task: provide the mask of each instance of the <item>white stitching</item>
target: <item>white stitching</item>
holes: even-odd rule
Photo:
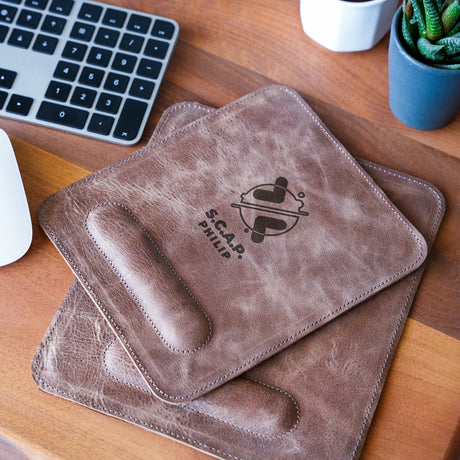
[[[189,443],[193,445],[202,447],[220,455],[223,455],[234,460],[241,460],[241,459],[200,442],[177,434],[146,422],[102,406],[98,405],[92,401],[86,400],[73,394],[66,393],[53,386],[46,383],[42,378],[38,376],[38,361],[41,360],[41,355],[45,346],[49,341],[54,330],[61,318],[62,309],[56,318],[53,326],[42,343],[36,355],[34,368],[37,380],[54,391],[62,394],[89,406],[107,412],[164,434]],[[407,297],[402,309],[401,314],[396,327],[383,365],[375,386],[363,423],[360,433],[351,457],[353,459],[360,444],[371,409],[375,402],[375,398],[382,379],[385,368],[389,363],[388,360],[395,342],[398,331],[402,324],[402,316],[407,306],[415,280],[419,274],[420,270],[415,271],[414,278]],[[425,187],[433,193],[438,201],[438,211],[428,239],[428,245],[430,245],[435,232],[439,224],[442,214],[442,199],[433,187],[424,182],[369,163],[365,162],[367,166],[391,175],[416,183]],[[76,286],[75,282],[69,291],[68,296],[72,293]],[[183,105],[188,107],[188,104]]]
[[[366,425],[375,402],[376,395],[382,383],[382,379],[386,369],[390,363],[389,361],[393,348],[398,343],[396,339],[399,333],[400,328],[404,323],[404,316],[420,273],[422,269],[418,269],[414,275],[407,295],[399,316],[397,324],[395,328],[383,363],[367,408],[366,412],[358,438],[351,455],[351,460],[353,460],[357,452],[366,428]],[[431,245],[433,237],[440,221],[443,211],[443,201],[437,191],[429,184],[413,177],[407,176],[377,165],[371,164],[364,160],[366,166],[387,174],[421,185],[429,190],[436,198],[438,202],[438,211],[426,244]]]
[[[101,309],[118,332],[147,380],[158,393],[172,401],[182,400],[192,398],[196,395],[240,372],[268,354],[273,352],[313,327],[318,325],[330,317],[338,313],[348,306],[352,305],[364,297],[376,291],[415,266],[423,256],[424,246],[422,241],[402,218],[388,201],[369,180],[360,168],[349,155],[327,131],[310,109],[306,106],[304,101],[292,90],[286,87],[274,85],[275,86],[266,87],[252,93],[189,124],[185,127],[176,131],[169,136],[154,143],[121,161],[68,187],[70,189],[74,189],[87,182],[91,181],[96,177],[107,172],[116,167],[139,156],[144,154],[157,146],[165,143],[184,132],[234,107],[242,104],[246,101],[268,91],[276,86],[280,89],[292,95],[310,117],[366,181],[378,196],[387,206],[418,242],[420,249],[419,256],[414,262],[390,277],[329,313],[303,328],[282,341],[218,378],[185,396],[171,396],[159,388],[141,363],[117,325],[102,305],[100,300],[96,297],[88,282],[84,278],[71,258],[49,226],[45,218],[43,220],[51,236],[59,247],[66,255],[68,261],[73,266]]]

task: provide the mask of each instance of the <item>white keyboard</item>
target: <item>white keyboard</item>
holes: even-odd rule
[[[140,139],[178,38],[179,26],[174,20],[92,1],[72,0],[0,0],[0,116],[55,128],[111,142],[127,145],[134,144]]]

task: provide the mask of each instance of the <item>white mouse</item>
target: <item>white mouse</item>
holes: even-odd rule
[[[11,143],[6,133],[0,129],[0,266],[4,266],[17,260],[23,256],[28,250],[31,244],[32,238],[32,223],[28,204],[20,173]]]

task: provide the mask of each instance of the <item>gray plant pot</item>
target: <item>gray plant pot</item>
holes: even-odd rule
[[[460,70],[442,69],[427,65],[413,58],[405,49],[400,38],[400,29],[402,14],[402,6],[395,13],[392,23],[390,36],[389,55],[389,104],[393,113],[401,122],[410,127],[422,130],[431,130],[441,128],[453,120],[460,108]]]

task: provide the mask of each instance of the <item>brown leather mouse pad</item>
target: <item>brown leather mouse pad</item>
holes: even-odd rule
[[[56,315],[34,358],[32,370],[35,381],[43,390],[180,441],[218,457],[254,459],[357,458],[361,450],[391,362],[424,267],[415,272],[246,373],[191,403],[178,406],[167,405],[151,395],[150,390],[94,304],[79,283],[75,282]],[[423,181],[369,162],[362,165],[396,204],[420,230],[431,246],[440,224],[444,209],[443,197],[436,188]],[[197,104],[188,103],[174,106],[165,113],[157,128],[156,136],[164,136],[212,110]]]
[[[419,267],[427,253],[424,239],[359,165],[343,148],[295,91],[280,85],[261,89],[178,130],[118,164],[98,172],[50,197],[41,208],[39,221],[112,328],[155,395],[170,403],[189,402],[256,365]]]

